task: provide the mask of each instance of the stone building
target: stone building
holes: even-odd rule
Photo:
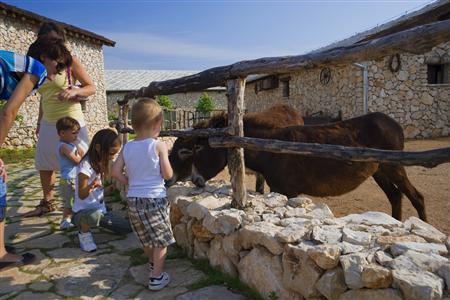
[[[112,116],[117,116],[118,110],[117,100],[121,100],[128,92],[134,91],[144,86],[148,86],[151,82],[158,81],[163,81],[191,75],[197,73],[196,71],[157,70],[105,70],[106,89],[108,106],[108,114]],[[168,95],[170,99],[176,108],[186,110],[194,110],[199,98],[203,92],[207,92],[207,94],[213,98],[216,109],[226,109],[227,105],[226,90],[224,87],[213,87],[201,92],[191,92]]]
[[[108,125],[107,120],[107,115],[106,96],[104,78],[104,67],[103,46],[114,46],[115,42],[104,37],[68,24],[62,23],[28,11],[0,2],[0,13],[2,17],[0,20],[0,49],[3,49],[23,54],[27,52],[29,45],[36,39],[36,35],[40,25],[44,21],[52,21],[58,23],[66,30],[67,38],[67,45],[73,55],[79,59],[96,85],[96,94],[92,96],[86,104],[85,117],[90,134]],[[38,114],[40,96],[36,94],[27,98],[24,104],[21,108],[17,119],[6,140],[6,146],[15,146],[34,147],[36,140],[35,132]]]
[[[450,42],[434,45],[430,52],[418,54],[402,53],[372,61],[355,62],[355,64],[339,67],[305,69],[295,73],[275,76],[263,75],[248,78],[245,94],[245,103],[247,111],[259,111],[276,103],[285,103],[296,107],[304,116],[320,114],[331,117],[336,117],[340,111],[344,119],[376,111],[388,114],[402,125],[408,138],[420,138],[450,135]],[[315,51],[317,52],[337,47],[348,46],[371,40],[418,26],[450,18],[450,1],[437,1],[417,11],[405,15],[395,20]]]

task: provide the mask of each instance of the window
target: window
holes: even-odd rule
[[[290,95],[290,87],[289,82],[290,78],[285,78],[280,80],[282,92],[282,97],[288,98]]]
[[[428,64],[428,84],[441,84],[450,83],[449,76],[449,64]]]
[[[273,89],[278,88],[279,81],[277,76],[269,76],[258,80],[255,84],[255,93],[257,93],[260,91]]]

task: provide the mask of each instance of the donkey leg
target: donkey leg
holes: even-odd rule
[[[401,206],[402,194],[390,181],[382,172],[378,171],[372,176],[376,182],[386,195],[388,198],[392,208],[392,216],[397,220],[401,221],[402,213]]]
[[[264,194],[264,188],[265,180],[263,176],[259,173],[255,173],[256,181],[255,190],[257,193]]]
[[[383,172],[389,179],[392,183],[396,185],[399,190],[407,196],[416,210],[419,216],[423,221],[427,221],[424,199],[423,195],[415,188],[409,180],[405,168],[402,166],[396,166],[392,165],[388,166],[384,165],[382,167]]]

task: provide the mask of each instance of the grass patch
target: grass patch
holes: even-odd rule
[[[223,272],[217,268],[211,267],[207,259],[201,260],[196,260],[190,259],[194,267],[195,268],[203,272],[207,275],[207,278],[199,281],[189,286],[189,289],[197,289],[205,287],[212,285],[225,285],[234,291],[238,292],[243,295],[248,299],[263,300],[264,298],[256,291],[240,281],[239,278],[229,275]]]
[[[144,252],[141,248],[137,248],[135,249],[129,250],[123,253],[125,255],[130,257],[131,265],[132,266],[136,266],[144,264],[148,262],[148,259]]]
[[[168,248],[167,259],[188,259],[188,257],[184,250],[179,246],[175,244],[173,245],[172,245]]]
[[[6,164],[17,163],[22,162],[27,159],[34,159],[36,150],[35,148],[23,148],[21,149],[0,149],[0,157],[4,162]]]

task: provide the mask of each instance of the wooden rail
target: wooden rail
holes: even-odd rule
[[[430,150],[413,152],[403,151],[381,150],[380,149],[351,147],[336,145],[309,143],[290,142],[277,140],[271,140],[257,138],[231,136],[227,137],[213,137],[209,139],[210,146],[214,148],[227,147],[242,147],[246,149],[258,151],[264,151],[283,154],[293,154],[305,156],[360,162],[374,162],[400,164],[406,166],[421,166],[429,168],[436,167],[437,165],[450,162],[450,148],[442,148]]]

